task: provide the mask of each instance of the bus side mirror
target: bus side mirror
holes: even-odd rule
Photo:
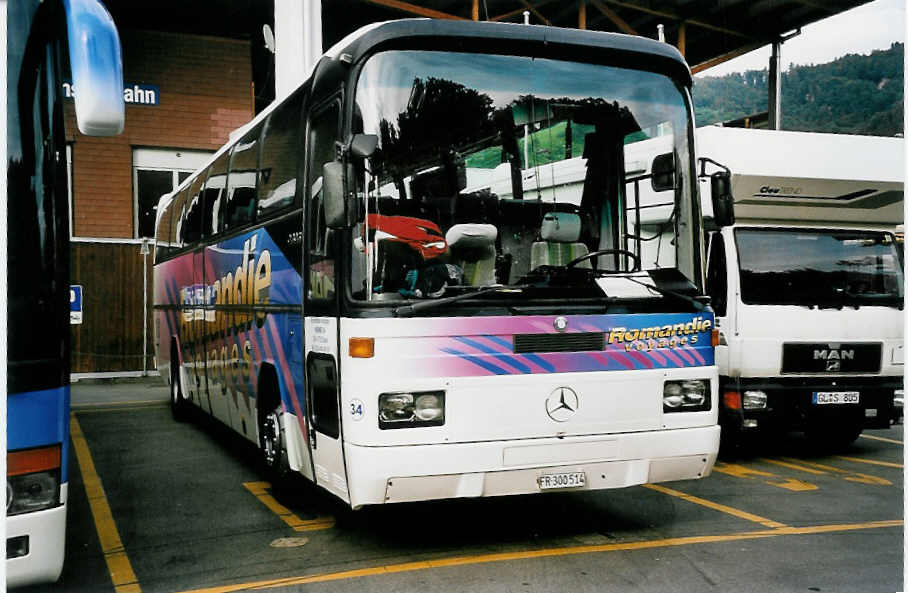
[[[675,171],[674,152],[661,154],[653,158],[652,167],[651,183],[654,191],[659,192],[673,189],[676,187],[675,178]]]
[[[710,175],[712,203],[714,220],[719,228],[733,225],[735,221],[733,198],[731,190],[730,175],[729,171],[719,171]]]
[[[353,208],[347,199],[344,188],[344,163],[333,161],[324,164],[322,179],[322,194],[326,223],[326,227],[334,229],[345,228],[351,225],[349,221]],[[352,179],[352,167],[348,167],[347,173]]]
[[[378,144],[378,136],[373,134],[357,134],[353,136],[350,145],[350,153],[354,156],[361,159],[369,158],[374,154]]]
[[[102,4],[97,0],[65,0],[68,41],[73,85],[75,96],[75,109],[78,127],[83,134],[93,136],[112,136],[122,132],[125,119],[125,108],[123,94],[122,61],[120,41],[114,22]]]

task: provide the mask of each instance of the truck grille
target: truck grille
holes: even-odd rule
[[[833,374],[838,373],[874,373],[880,371],[882,346],[880,343],[785,343],[783,347],[782,366],[781,373]]]
[[[514,336],[514,353],[567,352],[602,351],[605,346],[605,335],[601,332],[579,332],[581,333],[541,334],[522,334]]]

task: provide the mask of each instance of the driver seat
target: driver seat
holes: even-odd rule
[[[589,253],[588,247],[583,243],[579,241],[582,226],[580,216],[574,213],[556,212],[545,213],[540,230],[541,241],[534,242],[531,247],[530,270],[534,269],[542,265],[563,266],[576,258]],[[592,265],[590,259],[577,263],[577,267],[590,269]]]

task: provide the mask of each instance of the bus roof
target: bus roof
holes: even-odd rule
[[[390,45],[399,47],[413,43],[418,47],[433,43],[453,51],[469,51],[481,41],[481,51],[494,51],[496,43],[505,46],[523,45],[545,47],[545,53],[555,56],[568,54],[569,58],[585,60],[602,53],[634,55],[640,67],[668,74],[690,84],[690,71],[682,55],[674,46],[648,38],[623,34],[536,25],[478,21],[456,21],[436,19],[402,19],[367,25],[344,38],[325,53],[325,58],[356,62],[368,54]]]

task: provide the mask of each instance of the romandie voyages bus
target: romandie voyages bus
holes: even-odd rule
[[[600,489],[707,476],[718,450],[714,318],[704,293],[702,233],[694,152],[689,69],[675,48],[651,40],[612,34],[507,24],[407,20],[370,25],[327,51],[306,82],[250,122],[198,172],[160,202],[156,229],[155,332],[159,370],[169,382],[174,416],[183,417],[192,405],[217,418],[260,447],[265,464],[277,475],[296,471],[353,506],[429,499],[517,494],[563,489]],[[642,270],[640,226],[639,190],[646,183],[673,189],[673,215],[657,233],[670,265]],[[643,173],[629,148],[652,139],[666,149],[653,173]],[[584,182],[578,192],[541,180],[558,166],[582,170]]]
[[[6,576],[9,587],[57,580],[63,567],[68,483],[69,423],[69,250],[68,203],[61,89],[67,36],[72,81],[79,90],[75,106],[80,132],[92,135],[118,134],[124,126],[123,90],[119,38],[109,14],[97,0],[17,0],[0,3],[0,16],[5,19],[7,79],[5,88],[7,169],[5,258],[7,307],[3,313],[7,323],[5,373],[0,372],[7,396]]]

